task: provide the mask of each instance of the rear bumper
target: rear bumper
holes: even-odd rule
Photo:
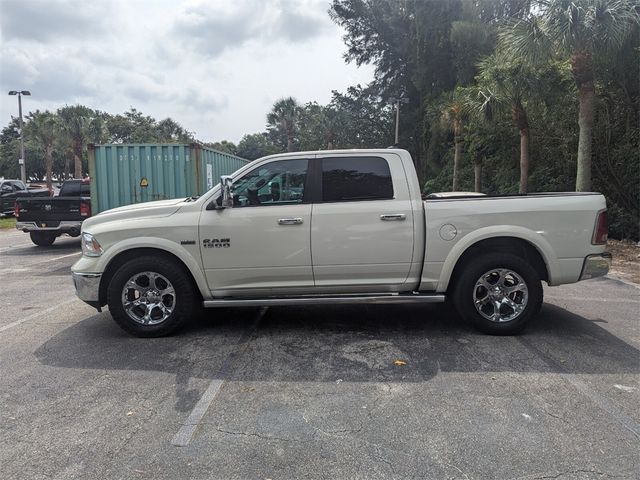
[[[96,308],[101,307],[99,297],[99,290],[101,278],[102,275],[98,273],[79,273],[73,272],[72,276],[77,296],[86,303]]]
[[[22,222],[18,221],[16,224],[16,229],[24,232],[39,231],[48,231],[62,233],[68,233],[74,236],[79,235],[81,231],[82,221],[61,221],[58,225],[49,227],[43,227],[34,222]]]
[[[590,255],[585,258],[579,280],[585,280],[595,278],[606,275],[610,268],[612,260],[612,255],[608,251],[601,254]]]

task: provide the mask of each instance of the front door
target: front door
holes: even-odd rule
[[[215,296],[244,296],[287,293],[293,289],[313,287],[310,243],[311,205],[306,185],[309,159],[314,156],[302,156],[296,158],[277,160],[261,164],[234,181],[234,207],[221,210],[203,210],[200,219],[200,240],[202,260],[209,287]]]

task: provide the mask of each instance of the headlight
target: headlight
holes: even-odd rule
[[[93,235],[89,233],[83,233],[81,243],[83,255],[90,257],[98,257],[103,253],[103,249]]]

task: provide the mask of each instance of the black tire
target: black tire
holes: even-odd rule
[[[157,337],[170,335],[182,327],[197,312],[200,301],[199,295],[196,291],[190,276],[183,266],[170,259],[154,256],[143,256],[129,261],[120,267],[111,279],[107,289],[107,301],[111,315],[117,324],[125,331],[135,336],[142,337]],[[159,323],[151,325],[139,323],[128,315],[123,306],[123,291],[126,283],[133,277],[143,272],[153,272],[161,275],[169,281],[175,292],[175,303],[172,311],[168,317]]]
[[[30,237],[33,243],[38,246],[51,246],[54,242],[57,236],[57,234],[44,231],[30,231]]]
[[[530,322],[540,310],[543,299],[543,291],[540,277],[536,270],[529,264],[515,255],[506,253],[488,253],[470,261],[462,266],[463,270],[457,278],[453,293],[454,304],[459,314],[468,322],[481,332],[493,335],[512,335],[520,333]],[[475,298],[480,297],[490,298],[482,294],[486,291],[483,286],[476,290],[476,283],[487,273],[494,269],[504,269],[509,270],[519,276],[526,286],[527,290],[527,297],[526,306],[518,315],[512,307],[504,306],[497,310],[500,314],[504,313],[505,318],[515,315],[513,319],[497,322],[487,318],[479,312],[475,305]],[[522,294],[512,293],[514,299],[522,304],[522,297],[517,296]],[[487,315],[495,310],[491,304],[491,310],[487,309],[483,312]]]

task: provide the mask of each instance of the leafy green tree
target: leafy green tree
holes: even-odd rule
[[[44,152],[45,160],[46,180],[48,189],[52,187],[53,157],[54,146],[59,135],[59,123],[55,114],[48,111],[41,112],[37,110],[28,115],[25,127],[25,133],[36,141]]]
[[[233,155],[237,155],[238,147],[232,142],[225,140],[221,140],[223,141],[205,143],[204,145],[208,147],[221,152],[228,153]]]
[[[95,116],[95,112],[87,107],[79,105],[61,107],[57,112],[57,114],[60,120],[61,130],[65,137],[67,143],[72,147],[74,162],[74,178],[82,178],[83,174],[83,163],[82,161],[85,149],[90,137],[90,125]]]
[[[273,106],[271,111],[267,115],[267,126],[268,130],[277,134],[284,134],[286,138],[287,151],[292,152],[295,148],[295,137],[297,132],[300,112],[300,107],[296,100],[292,97],[287,97],[276,101]]]
[[[591,170],[595,95],[594,72],[594,56],[612,54],[620,48],[634,25],[638,23],[638,2],[623,0],[538,0],[528,17],[512,23],[501,32],[501,45],[515,55],[533,62],[545,61],[552,55],[569,58],[578,93],[579,107],[578,121],[579,131],[576,182],[576,191],[589,191],[591,187]]]
[[[247,134],[243,136],[237,146],[236,154],[240,157],[250,160],[254,160],[265,156],[277,153],[281,151],[277,146],[272,143],[269,137],[266,133],[256,133],[254,134]]]

